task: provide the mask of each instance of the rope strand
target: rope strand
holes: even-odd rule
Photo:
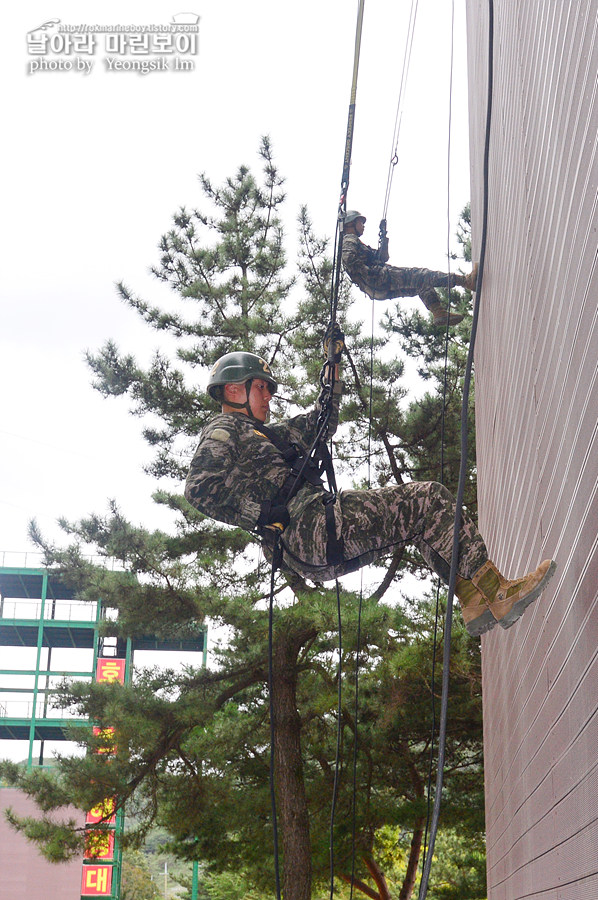
[[[355,108],[365,0],[359,0],[356,29],[352,80],[341,184],[341,192],[337,215],[333,261],[333,269],[331,275],[330,321],[335,323],[337,315],[340,286],[343,239],[343,226],[349,182],[355,115]],[[339,642],[337,737],[335,768],[330,827],[330,900],[332,900],[334,892],[334,823],[337,799],[341,735],[342,693],[342,623],[339,582],[336,578],[336,584]],[[334,366],[330,365],[332,381],[334,378]],[[336,483],[330,487],[336,495]]]
[[[330,315],[331,321],[336,321],[340,283],[343,237],[343,222],[346,211],[346,203],[349,183],[355,116],[356,96],[365,0],[359,0],[356,30],[351,90],[341,182],[341,192],[338,209],[335,233],[335,249],[331,279]]]
[[[277,900],[281,900],[278,829],[277,824],[277,813],[275,789],[275,728],[273,690],[273,607],[275,584],[275,576],[281,552],[280,545],[280,538],[278,538],[273,556],[271,571],[268,629],[268,678],[269,700],[270,732],[270,763],[269,780],[272,816],[275,880],[276,896]]]
[[[422,870],[426,867],[428,837],[431,824],[432,808],[432,782],[436,727],[436,711],[435,692],[438,645],[438,635],[440,619],[440,596],[441,582],[437,577],[436,585],[431,682],[431,701],[432,715],[431,734],[426,795],[427,793],[427,807],[426,822],[423,841]],[[451,228],[450,211],[450,173],[451,151],[452,103],[454,45],[454,3],[453,1],[451,24],[451,52],[450,56],[448,136],[447,149],[447,295],[448,301],[447,308],[450,313],[451,256],[450,251]],[[444,484],[446,429],[446,410],[448,387],[449,324],[447,319],[444,340],[444,362],[440,443],[440,483]]]
[[[402,69],[393,136],[391,154],[383,209],[382,220],[386,219],[392,184],[394,170],[398,162],[398,147],[402,115],[402,109],[410,64],[418,6],[418,0],[412,0],[404,52]]]
[[[488,212],[490,135],[491,131],[493,87],[494,11],[493,0],[488,0],[488,69],[487,104],[483,172],[483,205],[480,256],[469,349],[465,374],[461,418],[461,458],[454,528],[454,535],[445,627],[445,649],[442,690],[441,717],[439,735],[439,755],[437,780],[429,850],[423,871],[420,885],[419,900],[425,900],[427,889],[439,816],[443,776],[448,700],[448,665],[450,650],[450,630],[452,622],[452,606],[456,582],[459,547],[459,532],[466,474],[468,433],[467,424],[470,386],[483,276],[487,238]]]

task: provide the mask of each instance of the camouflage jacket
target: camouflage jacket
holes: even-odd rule
[[[342,262],[344,267],[350,276],[354,272],[365,266],[379,266],[384,265],[379,258],[378,252],[361,241],[357,235],[349,233],[345,235],[343,239],[342,256]]]
[[[222,413],[213,417],[202,430],[199,443],[190,467],[185,488],[185,498],[201,512],[214,519],[254,532],[263,501],[273,501],[289,475],[290,469],[281,452],[260,430],[262,423],[243,413]],[[311,412],[290,418],[268,427],[275,434],[305,451],[311,449],[321,405],[319,401]],[[313,499],[322,495],[323,488],[306,483],[288,505],[291,518],[300,515]],[[336,380],[334,387],[333,408],[325,439],[329,439],[336,430],[342,383]]]

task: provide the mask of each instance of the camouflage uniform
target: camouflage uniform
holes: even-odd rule
[[[426,305],[439,300],[433,289],[439,287],[454,286],[459,283],[459,275],[455,273],[450,274],[423,268],[400,268],[387,264],[379,259],[377,251],[362,242],[356,234],[348,233],[343,237],[342,263],[352,282],[373,299],[380,300],[419,295]]]
[[[283,559],[288,567],[315,582],[325,582],[369,564],[392,551],[397,544],[414,543],[430,566],[447,582],[451,559],[455,506],[451,494],[440,484],[429,482],[400,485],[379,489],[342,491],[336,498],[334,510],[337,535],[343,535],[346,562],[332,567],[326,560],[327,537],[324,500],[329,494],[321,487],[306,483],[288,503],[290,522],[282,535]],[[289,475],[289,467],[281,453],[260,430],[261,422],[242,413],[215,415],[203,430],[187,479],[185,494],[188,501],[207,516],[255,532],[263,501],[273,501]],[[459,575],[469,579],[488,559],[485,544],[471,519],[464,512],[460,540]],[[306,451],[311,448],[319,409],[317,404],[314,410],[269,427],[272,431]],[[334,407],[327,438],[336,430],[341,387],[338,381],[335,385]]]

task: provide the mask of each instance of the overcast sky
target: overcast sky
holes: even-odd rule
[[[128,415],[126,401],[105,400],[92,389],[82,353],[99,348],[108,337],[144,362],[160,344],[160,335],[150,331],[119,301],[113,284],[121,279],[146,299],[166,303],[168,296],[147,270],[157,259],[157,243],[179,205],[201,205],[197,174],[205,171],[217,184],[243,163],[259,169],[257,150],[262,134],[269,134],[287,189],[286,220],[291,260],[296,243],[295,221],[300,205],[308,204],[317,233],[333,235],[339,193],[351,79],[357,3],[346,0],[311,0],[286,4],[276,0],[194,0],[135,3],[50,1],[11,5],[3,20],[3,51],[0,62],[3,91],[2,239],[1,420],[0,552],[0,563],[16,565],[15,551],[31,551],[26,524],[34,516],[47,536],[59,536],[54,520],[104,512],[111,496],[134,523],[162,524],[149,496],[156,485],[140,471],[150,454],[140,436],[141,422]],[[391,262],[446,269],[451,3],[447,0],[420,0],[389,215]],[[366,0],[348,206],[368,214],[366,238],[375,244],[384,198],[410,6],[384,0]],[[98,34],[94,53],[60,50],[45,56],[31,54],[26,35],[55,18],[77,35],[81,25],[165,25],[183,11],[200,15],[197,54],[177,54],[194,65],[186,71],[162,70],[141,74],[107,62],[132,58],[106,51],[104,34]],[[450,215],[454,234],[459,211],[469,199],[469,184],[464,0],[455,0],[455,53],[453,83]],[[45,33],[58,34],[56,22]]]

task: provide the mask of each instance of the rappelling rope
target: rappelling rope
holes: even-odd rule
[[[268,656],[268,681],[269,703],[270,733],[270,756],[269,779],[272,819],[276,896],[276,900],[281,900],[279,848],[278,835],[275,778],[275,721],[273,695],[273,622],[275,579],[276,572],[282,561],[282,546],[281,535],[277,534],[272,559],[269,599]],[[296,477],[296,482],[300,479],[304,470],[318,446],[327,427],[331,411],[331,393],[328,411],[322,410],[316,426],[316,436],[309,451],[306,455],[301,467]],[[339,625],[339,646],[340,644],[340,598],[337,580],[337,597]],[[335,786],[333,792],[333,810],[335,804],[337,773],[335,771]],[[340,696],[339,698],[339,730],[340,728]]]
[[[431,679],[431,704],[432,718],[427,785],[427,814],[423,843],[422,870],[426,865],[428,841],[432,809],[432,787],[434,754],[436,730],[436,713],[435,692],[438,643],[438,633],[440,618],[440,598],[441,580],[436,578],[436,588]],[[451,175],[450,170],[451,158],[452,110],[452,96],[454,49],[454,3],[453,1],[451,20],[451,44],[449,88],[449,104],[447,158],[447,286],[448,309],[450,313],[450,290],[451,258],[450,243],[451,239],[450,198]],[[440,448],[440,483],[444,485],[445,449],[446,408],[448,389],[448,360],[450,328],[447,315],[444,340],[444,362]]]
[[[275,729],[273,691],[273,602],[275,587],[275,577],[278,561],[279,541],[277,541],[272,563],[270,588],[268,630],[268,680],[269,702],[270,732],[270,754],[269,781],[272,816],[273,840],[276,896],[277,900],[281,900],[280,869],[276,800],[275,789]]]
[[[465,374],[461,418],[461,458],[458,489],[457,493],[453,543],[445,628],[441,712],[439,734],[439,755],[434,807],[431,826],[429,851],[423,868],[418,900],[425,900],[438,824],[443,775],[447,717],[450,644],[453,600],[456,582],[459,547],[459,533],[466,475],[467,457],[469,392],[483,278],[487,236],[489,177],[489,160],[493,86],[494,12],[493,0],[488,0],[488,52],[487,103],[483,171],[483,204],[480,255],[469,349]]]
[[[333,259],[333,269],[331,279],[330,315],[331,322],[336,320],[340,284],[342,248],[343,240],[343,226],[349,181],[354,127],[357,85],[365,0],[359,0],[356,29],[351,90],[341,182],[341,191],[338,208]]]
[[[363,601],[363,569],[360,569],[360,591],[358,609],[356,641],[354,682],[355,688],[354,717],[354,736],[352,786],[352,822],[351,829],[352,841],[350,896],[349,900],[353,900],[353,892],[355,877],[356,820],[357,792],[358,729],[359,719],[359,676],[361,641],[361,625]],[[375,302],[372,298],[371,305],[370,365],[370,378],[368,408],[368,441],[367,464],[367,488],[371,488],[371,459],[373,392],[373,365]]]
[[[391,149],[385,196],[383,207],[382,220],[386,221],[394,172],[398,159],[398,145],[402,118],[403,104],[410,64],[418,5],[418,0],[412,0],[404,53],[400,84]]]
[[[341,194],[338,209],[331,279],[330,310],[330,322],[336,322],[339,295],[344,215],[346,211],[346,197],[348,189],[354,126],[356,97],[364,6],[365,0],[359,0],[356,30],[352,81],[341,185]],[[274,765],[274,748],[275,728],[273,698],[273,602],[275,573],[282,556],[281,539],[278,535],[273,556],[269,608],[269,663],[268,670],[270,717],[270,786],[274,842],[276,897],[280,900],[279,858]],[[342,627],[340,593],[338,580],[336,580],[337,608],[339,643],[337,730],[337,742],[330,826],[330,898],[334,893],[334,843],[333,839],[334,821],[338,791],[342,705],[342,684],[341,677],[342,655]],[[322,369],[320,379],[323,392],[322,408],[316,427],[316,436],[297,476],[299,480],[309,460],[316,451],[327,428],[331,413],[335,373],[333,358],[334,352],[334,341],[330,339],[327,359]],[[333,469],[327,472],[330,490],[335,497],[337,491]]]
[[[355,116],[356,97],[365,0],[359,0],[356,26],[352,78],[345,145],[341,183],[341,190],[337,214],[333,260],[333,269],[331,275],[330,313],[330,323],[336,322],[340,287],[344,221],[349,183]],[[336,578],[338,645],[338,667],[337,671],[338,689],[337,716],[337,735],[333,790],[331,806],[329,848],[330,886],[330,900],[334,894],[334,824],[338,794],[342,712],[342,621],[339,582]],[[330,339],[327,365],[331,400],[335,374],[333,359],[334,347]],[[336,496],[336,484],[330,484],[331,489]]]

